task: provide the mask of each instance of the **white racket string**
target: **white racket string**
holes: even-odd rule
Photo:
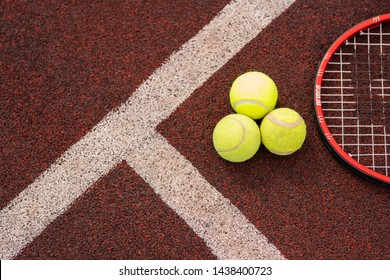
[[[355,160],[378,173],[389,176],[390,172],[390,91],[390,29],[389,24],[381,24],[361,32],[354,37],[347,40],[333,55],[324,73],[321,90],[321,102],[325,120],[331,133],[339,145],[344,150]]]

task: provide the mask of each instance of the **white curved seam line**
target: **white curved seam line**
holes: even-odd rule
[[[288,123],[288,122],[281,121],[275,118],[272,114],[272,113],[267,115],[267,118],[275,124],[281,126],[289,128],[294,128],[301,124],[303,120],[302,119],[301,117],[296,121],[292,123]]]
[[[247,104],[258,105],[264,108],[265,109],[270,109],[273,107],[269,106],[268,106],[259,101],[255,100],[241,100],[239,101],[238,101],[233,104],[233,109],[234,107],[235,111],[238,106]]]
[[[233,118],[227,118],[237,121],[240,125],[242,130],[242,134],[243,134],[241,138],[239,143],[235,146],[229,149],[225,149],[219,150],[218,148],[217,152],[229,152],[233,151],[239,147],[242,144],[245,139],[246,135],[246,129],[244,125],[239,119]]]

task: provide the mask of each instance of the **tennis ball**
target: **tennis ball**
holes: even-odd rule
[[[254,119],[259,119],[263,117],[275,107],[278,97],[278,93],[276,85],[270,77],[263,73],[255,71],[249,72],[240,75],[233,83],[229,95],[231,105],[236,112],[242,114],[246,115]]]
[[[306,124],[300,115],[294,110],[287,108],[278,108],[269,113],[262,121],[260,128],[262,138],[262,142],[267,149],[271,152],[278,155],[289,155],[300,149],[304,142],[306,137]]]
[[[220,156],[226,160],[233,162],[243,162],[253,157],[258,150],[261,143],[260,131],[259,127],[254,120],[244,115],[238,114],[230,114],[221,119],[214,128],[213,135],[213,144],[215,149]]]

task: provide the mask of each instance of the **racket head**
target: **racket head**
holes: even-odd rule
[[[381,35],[376,31],[372,32],[376,37],[380,36],[379,42],[374,43],[380,50],[379,59],[381,65],[384,58],[390,64],[390,39],[384,44],[382,29],[384,24],[388,28],[385,35],[390,38],[390,13],[366,20],[356,25],[341,35],[329,48],[318,67],[313,96],[315,119],[321,135],[329,151],[354,172],[379,185],[390,187],[390,112],[387,108],[390,102],[390,70],[385,79],[383,66],[379,71],[382,76],[380,80],[379,91],[372,93],[371,78],[369,84],[359,85],[359,77],[364,73],[370,76],[370,70],[361,71],[358,61],[367,56],[369,66],[370,62],[370,39],[371,35],[367,35],[367,42],[360,46],[356,38],[366,31],[374,30],[379,28]],[[360,115],[367,109],[359,109],[360,104],[367,106],[368,102],[372,103],[379,95],[379,101],[375,100],[375,107],[382,101],[383,113],[379,120],[373,119],[373,110],[371,105],[371,117],[363,119]],[[367,136],[369,142],[369,133],[365,132],[359,134],[359,130],[369,130],[371,125],[372,143],[361,143],[360,134]],[[377,137],[374,130],[383,125],[383,131],[381,144],[375,143]],[[342,49],[349,45],[353,48],[353,52],[342,53]],[[355,60],[355,66],[342,61],[346,58]],[[367,53],[359,54],[358,49],[367,48]],[[365,150],[371,149],[373,155],[366,155]],[[378,167],[375,166],[375,156],[380,163]],[[353,140],[346,140],[350,135],[357,138]],[[368,96],[361,92],[369,89]],[[380,151],[380,156],[375,155],[375,150]],[[382,53],[385,45],[387,54]],[[379,111],[375,109],[374,114],[378,115]],[[343,67],[349,70],[342,70]],[[379,65],[377,60],[375,65]],[[335,70],[330,70],[333,66]],[[347,83],[346,87],[342,83]],[[364,104],[362,100],[367,100]],[[370,156],[372,159],[365,158]],[[387,116],[385,112],[386,105]]]

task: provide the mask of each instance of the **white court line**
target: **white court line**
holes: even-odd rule
[[[51,166],[4,208],[0,211],[0,259],[9,259],[14,257],[40,234],[53,221],[70,207],[72,203],[100,178],[106,174],[122,160],[126,159],[129,164],[161,196],[163,200],[187,222],[197,234],[203,238],[218,258],[281,259],[282,255],[253,225],[249,223],[244,215],[210,185],[192,165],[159,135],[155,131],[155,127],[173,111],[214,73],[255,37],[274,19],[292,4],[295,0],[276,0],[271,3],[261,1],[237,0],[230,3],[206,26],[193,38],[186,43],[146,80],[120,108],[110,113],[85,136],[68,150]],[[224,225],[210,215],[199,214],[200,209],[208,209],[222,221]],[[185,195],[189,189],[194,196]],[[195,204],[193,207],[183,204]],[[182,173],[186,169],[190,173]],[[180,165],[183,169],[174,167]],[[154,155],[147,152],[154,151]],[[242,239],[236,240],[239,235]],[[222,217],[226,211],[226,217]]]
[[[185,220],[188,225],[205,241],[207,245],[219,259],[280,259],[284,258],[274,245],[249,222],[246,217],[202,177],[196,168],[159,134],[155,133],[146,142],[140,143],[128,153],[127,159],[137,173],[146,180],[163,201]]]

